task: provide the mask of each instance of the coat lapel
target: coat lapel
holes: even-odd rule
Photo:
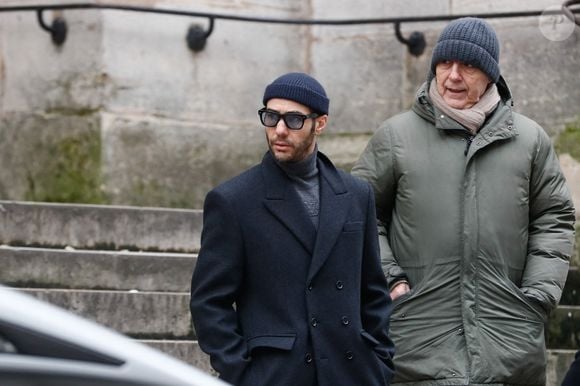
[[[281,169],[276,165],[274,160],[269,151],[264,157],[262,163],[262,171],[266,187],[266,196],[264,200],[265,207],[295,236],[308,252],[312,253],[316,235],[316,231],[306,212],[303,204],[300,200],[298,194],[291,188],[290,181]]]
[[[308,275],[308,282],[314,277],[327,259],[331,251],[342,231],[350,206],[351,193],[347,191],[343,181],[337,171],[327,158],[320,152],[318,154],[318,165],[320,176],[320,201],[319,224],[314,250],[313,257]]]

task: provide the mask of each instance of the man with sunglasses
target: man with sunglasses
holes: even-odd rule
[[[391,302],[380,262],[373,193],[368,184],[334,167],[330,160],[317,149],[316,139],[327,126],[329,102],[325,91],[318,81],[304,73],[289,73],[279,77],[266,87],[263,99],[264,107],[257,112],[266,134],[268,150],[260,163],[209,192],[204,203],[204,224],[199,255],[192,280],[191,297],[191,313],[200,346],[210,357],[211,363],[222,379],[240,386],[321,386],[387,386],[393,373],[393,346],[388,334]]]

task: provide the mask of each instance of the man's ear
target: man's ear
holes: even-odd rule
[[[321,116],[316,119],[316,124],[315,131],[317,135],[320,135],[322,133],[326,126],[328,121],[328,114],[327,116],[326,114]]]

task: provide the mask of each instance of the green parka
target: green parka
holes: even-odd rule
[[[574,207],[550,139],[537,123],[513,111],[510,92],[502,77],[498,85],[502,101],[475,136],[432,106],[427,93],[428,82],[423,85],[411,110],[389,119],[378,128],[351,173],[369,181],[374,188],[379,222],[384,225],[380,237],[383,269],[390,285],[403,278],[410,282],[411,292],[397,299],[391,319],[391,335],[396,347],[394,385],[544,385],[546,360],[544,336],[544,323],[550,310],[558,304],[566,277],[573,246],[575,213]]]

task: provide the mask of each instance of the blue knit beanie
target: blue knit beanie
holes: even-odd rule
[[[328,114],[329,104],[329,100],[323,87],[319,82],[307,74],[294,72],[283,75],[279,77],[266,87],[263,99],[264,107],[271,98],[279,98],[291,100],[297,102],[310,108],[315,112],[322,114]]]
[[[499,63],[499,42],[494,30],[488,23],[481,19],[470,17],[466,17],[455,20],[448,24],[442,32],[434,48],[431,63],[431,71],[435,75],[435,68],[438,63],[448,60],[455,60],[470,64],[482,70],[494,84],[498,81],[500,74]]]

